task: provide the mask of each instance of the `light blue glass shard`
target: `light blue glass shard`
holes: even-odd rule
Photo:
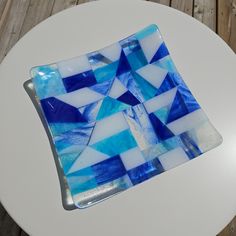
[[[169,72],[174,73],[178,73],[178,72],[175,66],[173,61],[169,55],[165,57],[164,57],[161,59],[153,63],[155,65],[167,70]]]
[[[69,170],[76,160],[80,154],[77,152],[73,153],[69,153],[60,155],[59,158],[60,162],[65,174],[67,174]]]
[[[129,105],[125,103],[123,103],[117,100],[107,96],[103,101],[100,109],[96,119],[99,120],[106,118],[104,117],[110,116],[116,113],[126,109],[130,106]]]
[[[157,91],[157,89],[153,86],[146,80],[136,73],[133,74],[135,80],[138,85],[145,100],[148,100],[152,98],[156,95]]]
[[[156,33],[156,32],[158,29],[157,25],[153,24],[136,33],[135,35],[138,40],[141,40],[155,33]]]
[[[170,108],[167,106],[165,107],[163,107],[153,113],[162,121],[162,123],[166,124]]]
[[[90,146],[96,150],[111,156],[114,156],[121,153],[126,151],[137,146],[137,144],[130,130],[126,130],[107,138],[92,145]]]
[[[148,161],[152,160],[165,153],[182,145],[181,139],[177,136],[175,136],[173,137],[168,139],[158,143],[158,144],[151,146],[148,148],[142,151],[142,153],[146,161]]]
[[[72,196],[79,194],[77,193],[85,192],[89,190],[97,187],[97,183],[95,178],[94,173],[91,167],[89,167],[84,169],[67,175],[66,178],[67,176],[68,185],[69,185]]]
[[[118,62],[114,62],[110,64],[100,68],[96,69],[94,72],[95,77],[98,83],[99,83],[112,79],[116,76],[116,71],[118,66]]]
[[[153,24],[128,37],[106,47],[72,59],[59,62],[55,64],[35,67],[31,70],[31,87],[36,95],[31,97],[40,114],[50,137],[51,144],[57,165],[62,187],[64,207],[67,209],[88,207],[142,182],[201,155],[217,146],[222,142],[222,138],[207,117],[194,97],[195,91],[190,91],[176,68],[158,27]],[[65,198],[70,194],[71,198]],[[71,201],[71,205],[66,205]]]
[[[131,67],[133,71],[135,71],[144,66],[145,65],[147,65],[147,61],[143,52],[140,47],[140,50],[137,51],[129,54],[127,57],[128,60]]]
[[[62,81],[61,76],[56,66],[57,65],[44,65],[46,66],[42,66],[33,68],[32,67],[31,74],[33,78],[33,81],[37,95],[40,99],[42,99],[59,95],[67,93],[66,92],[66,90],[64,86]]]

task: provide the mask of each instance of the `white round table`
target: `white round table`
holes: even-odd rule
[[[1,109],[0,124],[0,200],[9,213],[23,229],[31,235],[42,236],[79,235],[88,236],[93,235],[114,236],[127,235],[200,236],[216,235],[230,220],[236,213],[236,102],[236,58],[234,53],[219,37],[205,26],[189,16],[170,8],[149,2],[120,0],[116,1],[106,0],[81,5],[64,11],[48,19],[37,26],[18,42],[2,63],[0,69],[0,105]],[[175,62],[184,79],[215,126],[224,138],[223,144],[194,160],[154,178],[140,185],[99,204],[84,210],[65,211],[62,206],[58,177],[47,137],[39,118],[28,96],[23,88],[23,82],[29,79],[29,71],[32,66],[48,63],[76,56],[105,46],[129,35],[152,23],[156,23],[159,27]]]

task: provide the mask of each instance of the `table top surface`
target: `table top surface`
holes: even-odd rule
[[[0,76],[3,82],[0,90],[2,113],[2,120],[0,125],[2,145],[0,152],[0,186],[2,190],[0,197],[3,204],[15,220],[31,235],[60,235],[80,233],[88,235],[98,232],[104,235],[109,235],[112,229],[113,235],[130,234],[142,235],[147,232],[151,235],[157,232],[156,226],[160,235],[187,235],[189,231],[194,235],[213,235],[220,231],[235,214],[236,204],[235,200],[236,190],[230,186],[235,186],[236,174],[236,167],[234,142],[236,127],[234,123],[236,116],[236,112],[232,108],[235,99],[234,88],[236,84],[234,79],[236,60],[233,52],[217,35],[195,20],[175,10],[156,4],[137,1],[119,1],[112,2],[107,0],[80,6],[60,13],[37,26],[20,41],[7,56],[0,67]],[[206,112],[210,119],[222,135],[224,140],[221,146],[203,155],[203,157],[172,170],[120,195],[86,210],[65,211],[61,205],[59,184],[55,167],[47,138],[39,119],[27,95],[23,89],[23,82],[28,79],[28,71],[33,66],[52,62],[76,56],[100,48],[125,37],[137,31],[150,23],[156,23],[159,27],[175,62],[184,79]]]

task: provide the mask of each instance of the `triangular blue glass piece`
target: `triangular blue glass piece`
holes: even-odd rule
[[[184,85],[180,85],[177,92],[174,100],[171,107],[168,117],[167,123],[169,123],[182,117],[200,108],[199,104],[197,102],[191,93]]]
[[[111,115],[128,108],[129,106],[129,105],[119,101],[110,97],[106,97],[103,101],[101,107],[97,116],[97,120],[100,120],[106,117]]]
[[[150,120],[152,124],[156,134],[159,138],[159,139],[163,140],[173,137],[174,135],[166,126],[166,125],[161,122],[155,115],[154,113],[150,113],[149,116]]]
[[[154,112],[154,113],[163,124],[167,124],[166,123],[168,116],[170,108],[169,106],[164,106],[166,107],[163,107]]]
[[[115,62],[114,62],[105,66],[99,68],[95,70],[94,69],[94,74],[96,78],[96,81],[99,83],[101,83],[108,80],[114,79],[114,78],[116,75],[118,65],[118,61],[117,61]]]
[[[114,78],[108,80],[106,80],[100,83],[98,83],[88,88],[90,89],[105,96],[107,95],[111,87],[114,80]]]
[[[104,139],[103,140],[91,145],[90,147],[98,151],[106,154],[110,156],[114,156],[121,153],[126,151],[137,146],[137,144],[130,130],[125,130],[112,136]]]
[[[177,70],[175,66],[173,61],[170,56],[167,56],[163,58],[162,59],[155,62],[153,64],[166,70],[169,72],[173,73],[177,73]]]
[[[160,46],[157,51],[153,57],[150,62],[150,64],[156,61],[157,61],[162,58],[170,54],[169,53],[169,52],[164,42],[160,45]]]
[[[73,164],[79,156],[81,154],[77,153],[71,153],[67,154],[59,155],[59,158],[65,174],[67,174],[67,173]]]
[[[179,74],[173,73],[168,73],[165,78],[161,85],[158,89],[156,95],[159,95],[179,85],[182,81],[181,76],[180,78]]]
[[[134,72],[133,74],[135,81],[138,85],[140,89],[142,94],[146,101],[147,100],[153,98],[156,94],[157,93],[157,89],[146,80],[138,74]]]
[[[134,106],[140,103],[140,101],[129,91],[126,92],[116,99],[124,103]]]
[[[117,70],[117,74],[116,72],[117,76],[118,76],[122,74],[130,71],[131,69],[130,65],[123,50],[122,49],[119,61],[119,64]]]
[[[63,102],[56,98],[52,97],[44,99],[43,98],[40,102],[45,115],[47,120],[49,123],[64,122],[74,122],[72,123],[79,122],[86,122],[86,120],[76,108],[68,104]]]

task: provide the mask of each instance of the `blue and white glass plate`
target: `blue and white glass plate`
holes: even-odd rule
[[[34,67],[31,71],[31,80],[25,83],[25,87],[37,109],[47,132],[55,159],[61,184],[63,204],[65,209],[84,208],[101,201],[177,166],[195,158],[222,143],[222,138],[210,122],[179,74],[169,54],[168,50],[156,25],[151,25],[146,28],[118,42],[101,49],[76,58],[47,65]]]

